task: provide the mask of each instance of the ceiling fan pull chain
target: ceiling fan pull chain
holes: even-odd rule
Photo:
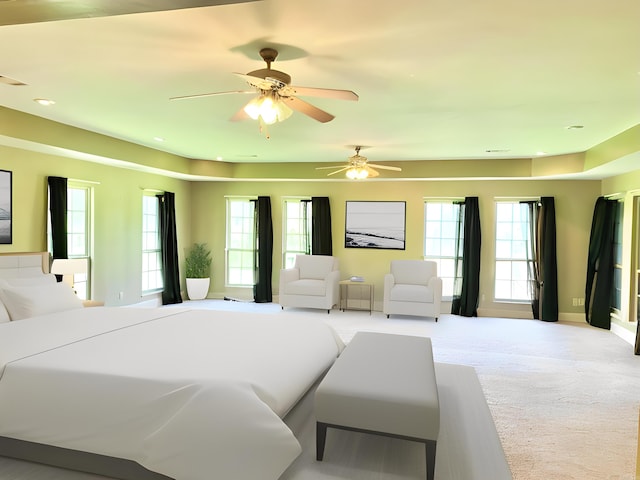
[[[267,124],[263,120],[262,116],[259,116],[258,119],[259,126],[259,130],[260,134],[264,134],[266,139],[268,140],[270,139],[270,135],[269,133]]]

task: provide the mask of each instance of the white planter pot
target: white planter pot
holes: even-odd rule
[[[187,293],[190,300],[201,300],[206,298],[208,293],[210,282],[210,278],[187,278],[186,281]]]

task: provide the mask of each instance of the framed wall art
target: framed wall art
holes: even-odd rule
[[[346,201],[345,248],[368,248],[405,250],[406,201]]]
[[[0,244],[12,244],[12,172],[10,171],[0,170]]]

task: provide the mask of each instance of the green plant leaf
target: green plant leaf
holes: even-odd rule
[[[208,248],[206,243],[194,243],[187,255],[185,261],[185,272],[186,278],[208,278],[210,275],[210,269],[212,261],[211,256],[211,252]]]

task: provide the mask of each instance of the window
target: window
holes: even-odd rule
[[[87,259],[87,273],[75,274],[73,280],[73,284],[79,298],[84,299],[90,298],[90,260],[91,253],[90,249],[91,245],[91,202],[93,190],[91,186],[78,182],[68,181],[67,188],[67,226],[68,258],[80,258]]]
[[[532,258],[531,246],[529,240],[529,212],[528,205],[517,201],[505,202],[496,202],[495,285],[494,297],[496,301],[527,302],[531,300],[528,277],[528,258]]]
[[[435,261],[438,266],[438,276],[442,278],[443,284],[443,298],[451,299],[453,295],[455,272],[456,235],[460,206],[452,201],[426,200],[424,206],[424,259]],[[462,239],[460,239],[460,248],[462,248]]]
[[[90,284],[91,272],[91,263],[92,211],[93,187],[86,182],[68,180],[67,185],[67,258],[81,258],[87,260],[87,273],[73,275],[73,286],[79,298],[84,299],[89,299],[91,294]],[[53,252],[52,244],[50,215],[47,216],[47,224],[48,251]]]
[[[159,231],[159,203],[155,193],[145,192],[142,198],[142,293],[146,294],[163,290],[163,281],[161,255],[161,247]]]
[[[254,214],[255,204],[251,198],[228,198],[227,199],[226,244],[226,286],[254,286]]]
[[[614,314],[619,316],[621,308],[622,298],[622,270],[623,248],[623,218],[624,204],[621,200],[617,202],[615,211],[613,249],[613,260],[614,266],[612,292],[612,305],[614,309]]]
[[[310,254],[311,240],[311,201],[308,199],[284,199],[283,242],[283,268],[289,268],[293,267],[296,255],[301,254]]]

